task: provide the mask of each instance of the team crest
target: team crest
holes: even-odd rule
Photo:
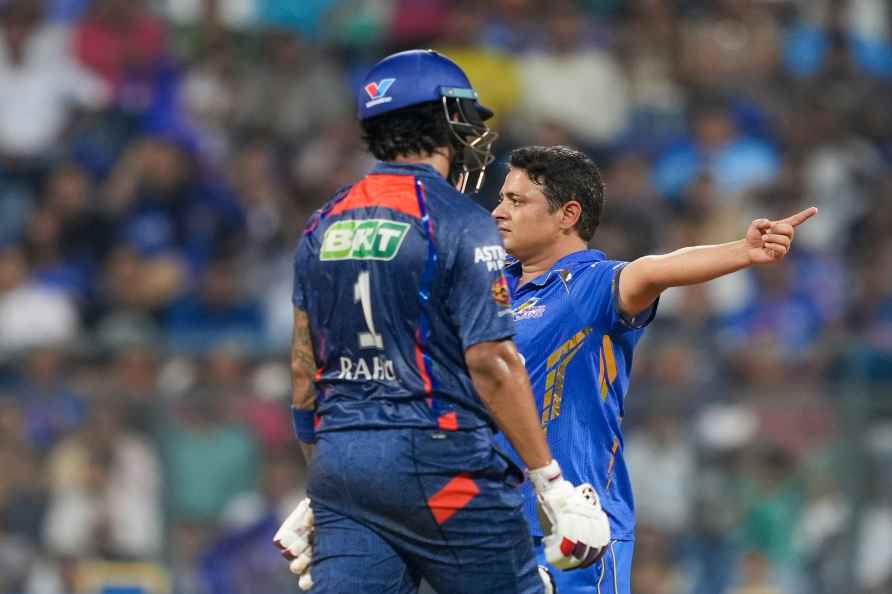
[[[528,300],[514,309],[513,312],[515,321],[541,318],[545,311],[545,305],[538,305],[539,298],[533,297]]]
[[[396,80],[395,78],[386,78],[376,82],[371,82],[365,85],[364,89],[370,99],[365,104],[366,108],[372,107],[376,105],[392,101],[392,98],[386,94]]]
[[[511,302],[507,281],[503,274],[492,283],[491,290],[493,299],[498,306],[502,308],[510,308]]]

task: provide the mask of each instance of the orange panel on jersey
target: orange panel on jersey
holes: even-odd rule
[[[461,473],[451,480],[428,500],[428,505],[432,511],[436,522],[441,525],[447,521],[458,511],[463,508],[476,496],[480,493],[479,486],[465,473]]]
[[[451,411],[443,414],[438,419],[438,425],[440,430],[445,431],[458,431],[458,421],[456,411]]]
[[[371,207],[381,207],[390,208],[417,218],[422,218],[415,189],[415,180],[414,176],[396,175],[369,175],[352,187],[346,197],[335,205],[329,214],[334,215],[353,209]]]

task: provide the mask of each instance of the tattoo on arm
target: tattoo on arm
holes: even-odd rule
[[[291,362],[293,385],[292,403],[296,407],[303,410],[311,410],[315,407],[316,393],[314,383],[314,377],[316,370],[316,364],[310,332],[308,317],[305,311],[295,308],[294,317]]]

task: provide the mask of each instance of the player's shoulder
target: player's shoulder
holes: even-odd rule
[[[350,184],[341,187],[319,208],[313,212],[307,220],[302,233],[303,237],[308,237],[314,233],[328,216],[338,203],[348,195],[354,184]]]
[[[588,286],[595,284],[610,286],[619,271],[625,266],[628,262],[608,258],[604,252],[590,249],[580,253],[575,260],[575,265],[573,272],[577,286],[583,285]]]

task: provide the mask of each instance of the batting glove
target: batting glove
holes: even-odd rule
[[[304,591],[310,590],[313,585],[310,569],[312,558],[312,541],[314,530],[314,517],[309,498],[304,498],[286,519],[275,535],[273,541],[285,559],[289,561],[289,570],[299,578],[298,584],[300,589]]]
[[[553,576],[546,566],[540,565],[539,564],[538,569],[539,576],[543,583],[544,589],[544,594],[557,594],[557,587]]]
[[[597,494],[589,483],[575,487],[563,478],[558,463],[553,460],[548,466],[528,471],[540,504],[551,525],[551,533],[543,538],[546,560],[561,571],[584,568],[594,564],[602,555],[610,541],[611,533],[608,519],[601,507]]]

